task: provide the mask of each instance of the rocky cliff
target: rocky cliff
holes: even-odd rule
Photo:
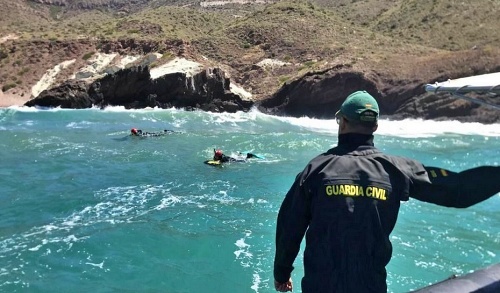
[[[325,71],[310,73],[299,79],[285,85],[271,97],[258,104],[261,111],[276,115],[306,116],[332,119],[345,98],[351,93],[360,89],[368,91],[378,100],[382,116],[388,118],[396,120],[408,118],[416,118],[438,120],[455,120],[467,122],[496,123],[500,122],[500,114],[498,109],[459,99],[448,94],[436,93],[426,93],[424,86],[431,81],[424,82],[401,80],[396,82],[382,78],[375,72],[364,73],[352,71],[345,68],[333,68]],[[500,97],[488,95],[474,96],[495,105],[500,105]]]
[[[500,123],[499,110],[462,100],[443,94],[426,93],[424,89],[425,82],[401,80],[397,81],[384,79],[375,72],[364,73],[355,71],[348,67],[339,66],[318,72],[311,72],[296,80],[285,84],[272,96],[258,101],[245,98],[231,91],[230,80],[220,68],[204,68],[192,76],[182,72],[169,73],[153,79],[147,66],[139,66],[121,70],[98,79],[89,84],[82,81],[67,81],[56,87],[43,91],[40,95],[26,103],[27,106],[35,106],[73,108],[81,108],[115,106],[125,106],[125,108],[143,108],[148,107],[198,109],[215,112],[226,112],[247,111],[255,105],[263,112],[275,115],[282,115],[299,117],[304,116],[331,119],[347,95],[357,90],[363,89],[373,94],[379,102],[382,115],[392,119],[417,118],[440,120],[448,120],[473,121],[485,123]],[[484,99],[494,104],[498,102],[498,97],[485,96]]]
[[[164,75],[152,80],[148,67],[139,66],[121,70],[97,80],[88,85],[82,81],[68,81],[56,87],[41,92],[39,96],[27,102],[26,106],[58,107],[65,108],[82,108],[114,106],[125,106],[125,108],[143,108],[148,107],[198,109],[216,112],[225,112],[248,111],[253,104],[252,101],[242,99],[239,95],[232,92],[229,87],[230,81],[225,76],[224,72],[218,68],[208,68],[201,71],[192,76],[187,76],[186,73],[178,72]]]
[[[424,85],[438,81],[500,71],[500,48],[495,35],[485,33],[498,27],[493,3],[468,3],[466,19],[449,16],[452,11],[463,11],[448,0],[439,0],[437,6],[446,8],[446,13],[428,11],[430,1],[414,2],[410,14],[404,1],[368,0],[358,5],[343,2],[315,1],[325,4],[327,9],[309,2],[294,0],[276,1],[238,6],[238,1],[208,9],[216,2],[206,1],[201,5],[189,0],[167,1],[75,0],[37,0],[40,4],[20,2],[15,5],[5,0],[0,0],[10,11],[0,22],[0,85],[0,106],[8,105],[11,97],[31,105],[74,107],[121,105],[130,108],[151,106],[196,108],[211,111],[245,111],[254,105],[271,114],[330,118],[348,92],[365,89],[378,98],[384,115],[393,118],[453,119],[489,123],[498,122],[500,114],[486,107],[441,95],[424,93]],[[190,68],[174,70],[165,66],[177,58],[183,58],[196,67],[196,73]],[[447,29],[449,22],[460,28],[460,33]],[[120,7],[126,4],[132,8],[123,13]],[[485,97],[498,104],[498,98]],[[382,7],[394,5],[390,12]],[[381,9],[370,9],[382,3]],[[79,3],[88,7],[76,7]]]

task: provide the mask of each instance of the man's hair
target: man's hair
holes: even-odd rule
[[[371,134],[374,132],[374,128],[378,126],[378,122],[376,121],[366,121],[352,120],[348,119],[350,118],[344,117],[348,122],[352,129],[356,130],[358,132],[365,134]]]

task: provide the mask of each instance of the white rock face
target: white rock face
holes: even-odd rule
[[[102,77],[108,74],[112,74],[134,63],[134,66],[148,66],[162,57],[162,54],[157,53],[153,53],[141,56],[121,56],[117,53],[106,54],[102,53],[97,53],[87,61],[87,65],[76,71],[69,79],[85,80],[89,82]],[[150,69],[151,79],[156,79],[164,75],[179,72],[186,74],[187,77],[191,77],[196,74],[204,70],[204,65],[200,63],[182,58],[177,57],[169,62],[154,68]],[[32,92],[33,98],[37,96],[43,91],[53,86],[57,76],[61,70],[73,64],[76,60],[64,61],[53,68],[48,70],[42,78],[36,85],[32,87]],[[231,92],[235,93],[243,99],[250,99],[252,94],[231,81],[230,86]]]
[[[155,79],[160,77],[166,74],[181,72],[185,73],[188,77],[193,75],[199,72],[203,69],[203,65],[199,63],[182,58],[175,58],[169,62],[162,65],[154,68],[150,70],[151,79]]]
[[[88,65],[76,72],[75,75],[71,78],[76,79],[84,79],[100,77],[104,74],[104,71],[109,65],[118,55],[117,53],[108,54],[102,53],[95,53],[88,61]]]
[[[288,62],[284,62],[276,59],[264,59],[262,60],[256,64],[257,66],[262,67],[266,67],[271,68],[276,67],[280,67],[290,65],[292,64]]]
[[[64,61],[57,65],[53,68],[48,70],[47,71],[42,77],[32,88],[32,93],[33,97],[37,97],[42,91],[47,89],[55,82],[56,78],[60,71],[74,63],[77,59],[71,59],[73,60]]]

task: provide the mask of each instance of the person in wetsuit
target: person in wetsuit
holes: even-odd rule
[[[133,128],[131,130],[131,134],[132,136],[149,137],[153,137],[162,136],[173,133],[175,132],[172,130],[165,130],[157,132],[145,132],[139,129]]]
[[[222,150],[215,150],[214,148],[214,153],[213,160],[216,161],[220,161],[221,163],[234,162],[246,162],[246,159],[257,157],[255,155],[251,153],[247,153],[245,159],[235,158],[223,154]]]
[[[392,257],[392,246],[389,237],[396,223],[401,201],[407,201],[411,198],[447,207],[466,208],[487,199],[500,192],[500,166],[482,166],[458,172],[427,166],[412,159],[385,154],[375,147],[373,141],[378,125],[379,108],[375,99],[365,91],[359,91],[349,95],[335,116],[339,125],[337,146],[311,160],[295,180],[284,199],[278,213],[276,232],[276,248],[274,262],[275,290],[284,292],[293,290],[291,275],[294,261],[300,249],[301,242],[305,234],[306,244],[303,258],[304,276],[301,283],[303,293],[329,292],[344,293],[387,292],[386,267]]]

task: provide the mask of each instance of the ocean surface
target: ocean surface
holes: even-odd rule
[[[121,108],[71,110],[12,107],[0,109],[0,292],[274,292],[272,269],[273,265],[275,226],[278,209],[295,176],[311,158],[337,144],[337,125],[334,120],[268,116],[255,110],[247,113],[220,114],[172,109],[125,110]],[[402,205],[398,223],[391,237],[394,248],[393,257],[387,268],[389,292],[407,292],[447,278],[454,274],[464,274],[500,261],[500,194],[468,209],[452,209],[412,200]],[[376,146],[388,153],[416,158],[427,165],[438,166],[458,171],[477,165],[500,165],[500,125],[413,120],[397,121],[381,120],[375,139]],[[264,158],[216,167],[202,163],[212,157],[214,148],[221,149],[228,155],[251,151]],[[142,138],[128,136],[132,127],[148,131],[174,130],[178,132],[167,136]],[[301,253],[296,261],[293,277],[296,292],[300,292],[300,280],[303,274]]]

